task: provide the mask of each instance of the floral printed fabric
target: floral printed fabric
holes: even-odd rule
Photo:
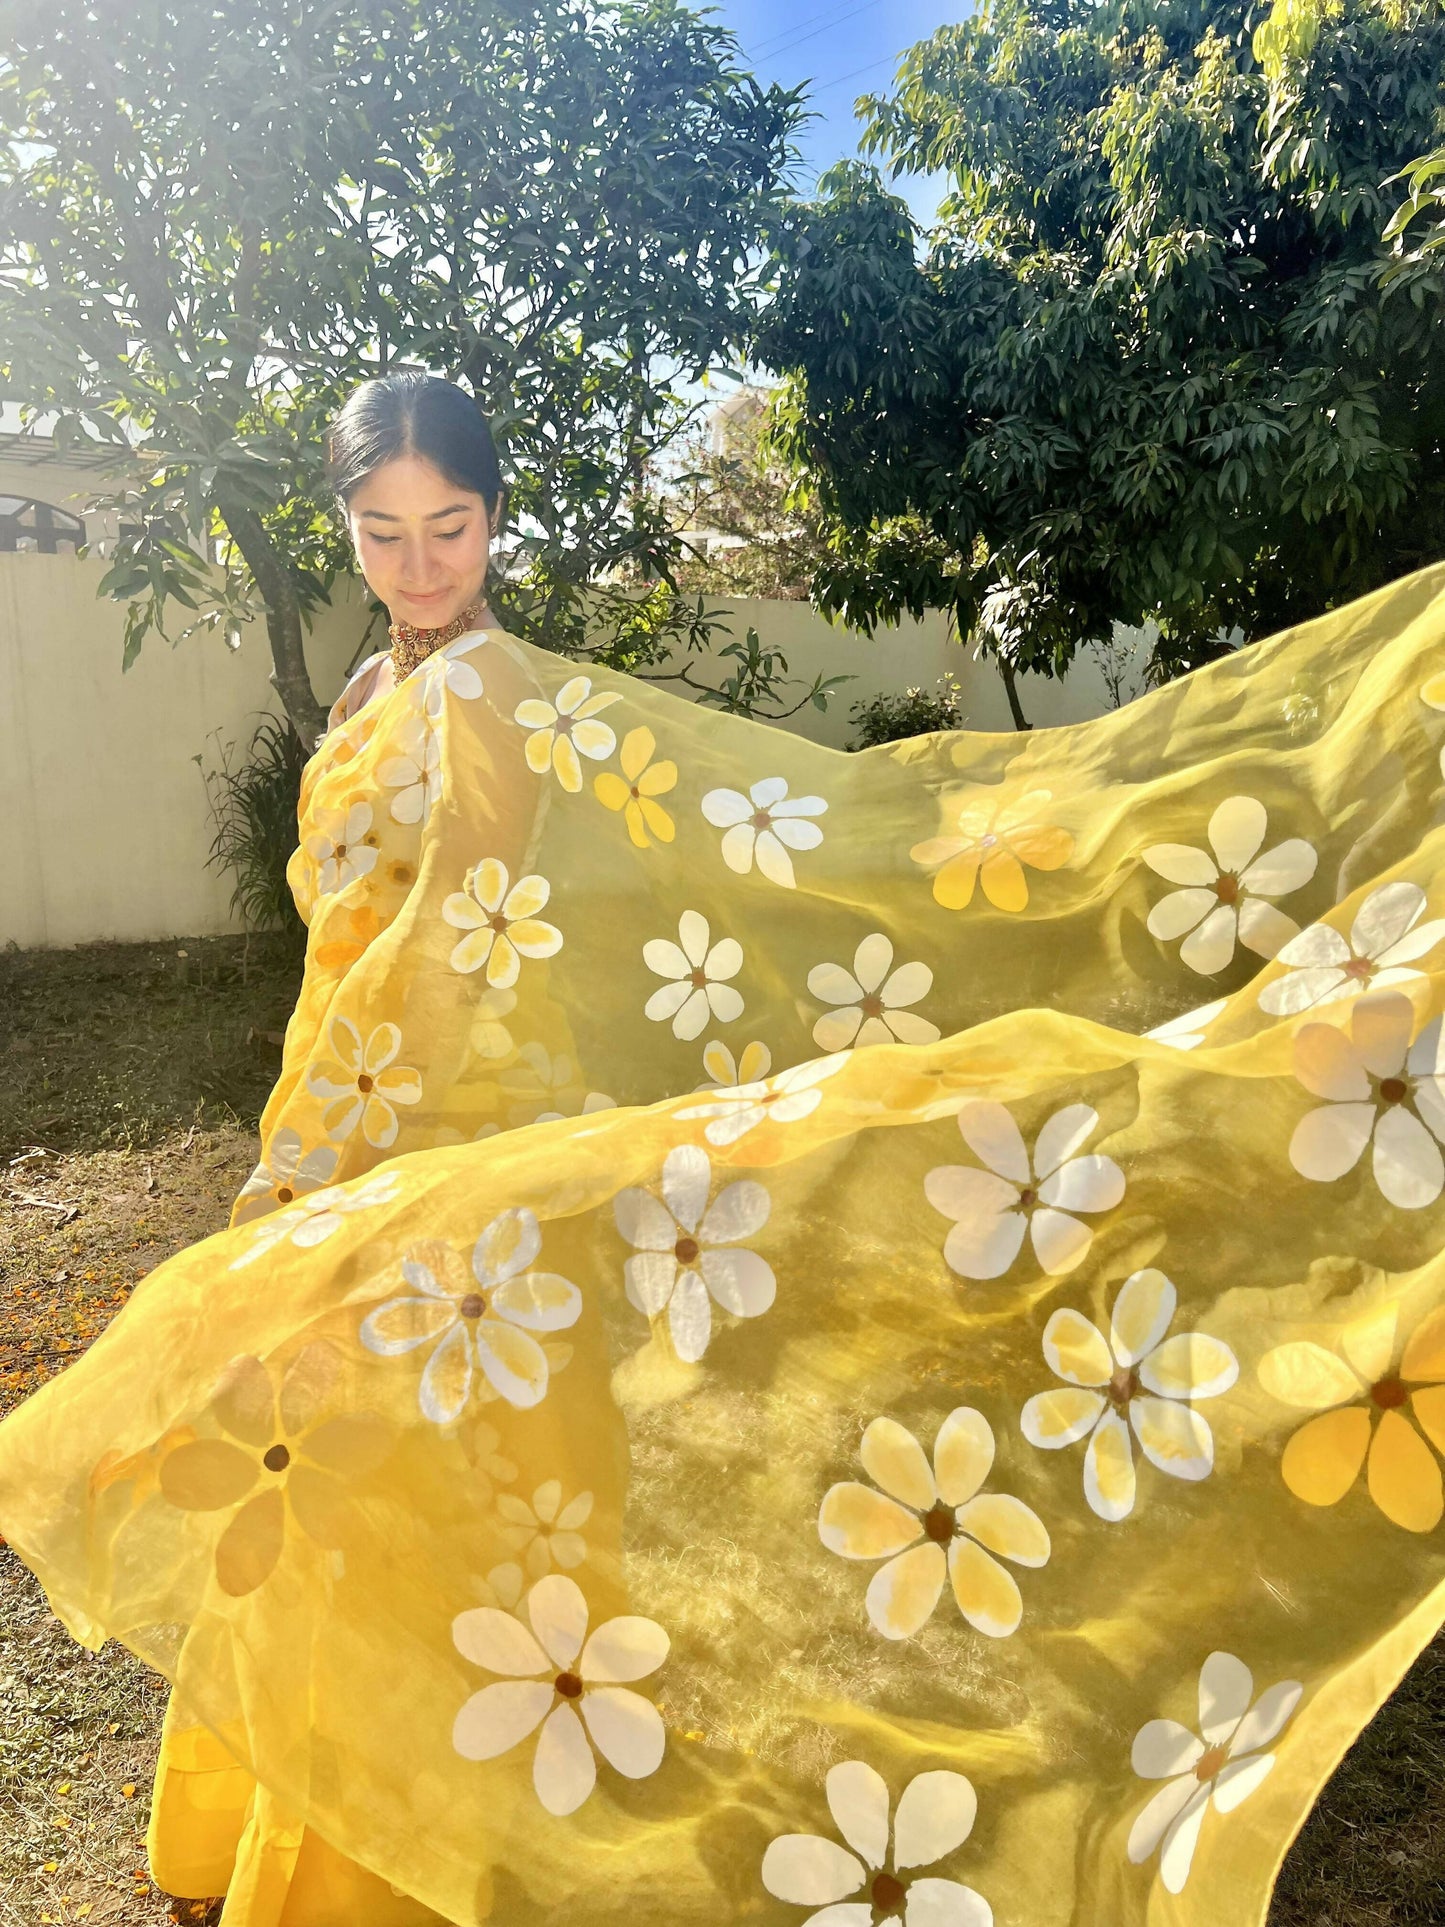
[[[151,1828],[152,1866],[229,1897],[237,1927],[587,1921],[590,1927],[992,1927],[1212,1927],[1263,1922],[1275,1866],[1333,1763],[1445,1615],[1445,571],[1431,572],[1090,724],[1023,737],[945,735],[847,758],[488,633],[462,639],[332,733],[307,771],[293,885],[311,924],[306,978],[235,1225],[153,1273],[93,1349],[0,1427],[0,1527],[81,1639],[120,1638],[175,1686]]]

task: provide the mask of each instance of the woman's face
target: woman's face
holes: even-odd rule
[[[485,504],[480,494],[449,482],[431,463],[412,454],[385,463],[354,489],[347,504],[347,516],[360,568],[371,590],[387,607],[393,620],[428,629],[443,627],[481,597],[488,567],[490,528]]]

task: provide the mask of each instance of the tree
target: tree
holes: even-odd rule
[[[628,600],[625,579],[665,576],[675,549],[639,481],[647,459],[688,421],[678,382],[735,353],[767,284],[762,232],[781,200],[798,100],[739,71],[730,36],[672,0],[594,8],[575,0],[367,0],[10,0],[7,63],[0,77],[0,382],[7,397],[59,416],[56,435],[99,434],[115,441],[133,475],[121,496],[127,526],[104,586],[128,603],[127,661],[179,604],[201,629],[229,629],[258,603],[265,611],[280,696],[305,741],[323,722],[302,655],[304,622],[347,556],[319,472],[322,427],[356,379],[408,363],[466,381],[492,420],[515,482],[513,564],[492,589],[516,626],[548,646],[631,664],[655,658],[693,619],[674,602]],[[617,585],[588,607],[585,591],[600,573]]]
[[[1402,191],[1393,178],[1433,142],[1445,76],[1445,16],[1432,0],[1337,0],[1305,31],[1275,36],[1266,73],[1253,43],[1267,10],[1222,0],[988,0],[977,15],[910,50],[893,97],[868,100],[866,141],[895,171],[946,170],[952,188],[926,246],[874,167],[839,167],[782,230],[782,287],[763,334],[763,360],[788,377],[786,443],[827,509],[832,560],[815,584],[821,603],[863,626],[941,604],[1011,665],[1056,673],[1114,621],[1159,623],[1157,673],[1178,673],[1219,650],[1212,638],[1236,624],[1252,635],[1307,616],[1439,555],[1445,547],[1445,259],[1392,259],[1381,233]]]

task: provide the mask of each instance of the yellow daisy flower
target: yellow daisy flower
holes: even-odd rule
[[[541,776],[554,769],[561,787],[571,793],[581,792],[583,780],[580,756],[599,761],[611,754],[617,740],[611,727],[595,719],[600,712],[621,699],[618,692],[591,694],[591,679],[580,675],[569,679],[557,693],[555,703],[541,698],[524,699],[514,711],[515,722],[531,731],[526,741],[525,756],[529,768]]]
[[[1413,1532],[1431,1532],[1445,1513],[1445,1494],[1440,1467],[1424,1440],[1445,1454],[1445,1309],[1443,1305],[1414,1328],[1395,1367],[1398,1316],[1392,1308],[1341,1333],[1342,1357],[1311,1340],[1285,1343],[1262,1357],[1258,1370],[1264,1389],[1283,1403],[1318,1413],[1289,1439],[1280,1465],[1285,1484],[1296,1497],[1322,1508],[1340,1502],[1365,1466],[1369,1497],[1391,1522]]]
[[[942,865],[933,879],[933,897],[947,909],[963,909],[972,901],[976,881],[993,908],[1018,913],[1028,905],[1029,893],[1023,866],[1050,872],[1064,865],[1074,850],[1074,838],[1066,830],[1039,820],[1042,807],[1051,800],[1051,791],[1039,789],[1008,799],[994,793],[971,791],[944,806],[953,823],[950,833],[915,844],[909,854],[921,866]]]
[[[656,745],[651,731],[644,726],[631,731],[622,742],[620,758],[623,776],[607,770],[596,777],[594,787],[598,799],[610,810],[622,811],[631,842],[639,848],[652,847],[649,832],[660,842],[669,843],[675,839],[675,821],[654,799],[674,789],[678,774],[676,764],[670,760],[652,761]]]

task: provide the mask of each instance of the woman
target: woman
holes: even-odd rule
[[[293,885],[310,925],[306,979],[236,1224],[155,1272],[89,1353],[0,1427],[0,1524],[78,1638],[120,1637],[174,1683],[151,1839],[156,1877],[184,1893],[228,1888],[227,1927],[406,1921],[977,1927],[1262,1922],[1278,1859],[1336,1759],[1445,1617],[1445,1091],[1441,781],[1445,571],[1433,570],[1088,725],[1021,738],[950,734],[845,757],[475,628],[492,483],[376,390],[381,431],[345,475],[360,561],[395,613],[436,592],[434,647],[338,720],[307,772]]]

